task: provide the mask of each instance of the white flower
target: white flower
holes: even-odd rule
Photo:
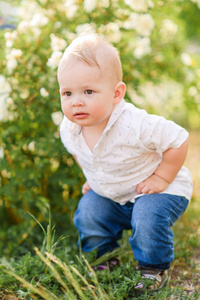
[[[192,59],[188,53],[182,53],[181,56],[181,60],[183,64],[187,66],[191,66],[192,64]]]
[[[4,157],[4,148],[0,146],[0,159],[3,159]]]
[[[138,18],[137,23],[135,28],[138,34],[140,34],[142,36],[149,36],[155,25],[155,23],[151,15],[149,14],[142,14],[144,15],[139,15]]]
[[[60,51],[54,51],[51,56],[48,60],[47,62],[47,66],[48,66],[53,69],[56,69],[58,67],[60,60],[62,56],[62,52]]]
[[[136,48],[135,49],[133,53],[133,54],[135,57],[135,58],[139,59],[143,57],[145,55],[151,52],[150,41],[151,40],[147,37],[143,37],[145,38],[140,38],[137,42]]]
[[[27,33],[27,32],[30,28],[30,22],[29,22],[25,20],[21,21],[18,25],[18,32],[21,33]]]
[[[15,48],[11,49],[11,50],[6,56],[7,59],[19,59],[22,55],[23,54],[21,50],[20,49],[16,49]]]
[[[9,172],[5,169],[1,171],[1,175],[5,178],[10,178],[11,176],[11,172]]]
[[[66,41],[63,39],[58,37],[53,34],[50,35],[51,41],[51,47],[52,51],[56,51],[63,50],[67,45]]]
[[[97,3],[97,0],[84,0],[83,7],[84,5],[84,10],[88,13],[92,12],[96,7]]]
[[[17,31],[12,31],[14,32],[6,32],[4,35],[4,36],[6,40],[6,47],[10,48],[14,45],[13,44],[17,37]]]
[[[37,2],[29,0],[30,1],[25,0],[21,0],[20,3],[19,8],[17,12],[17,16],[18,16],[22,19],[29,21],[36,12],[40,10],[40,8]]]
[[[7,104],[7,100],[9,97],[9,93],[11,92],[11,88],[9,83],[7,82],[5,77],[2,75],[0,75],[0,109],[0,121],[4,121],[8,119],[9,114]]]
[[[22,55],[22,51],[19,49],[13,49],[15,48],[11,49],[11,51],[6,54],[7,63],[6,66],[7,69],[9,74],[11,74],[15,68],[16,68],[18,64],[18,60]]]
[[[188,93],[190,96],[196,96],[198,92],[197,88],[194,86],[193,86],[189,88]]]
[[[39,13],[34,14],[30,22],[30,25],[34,27],[42,27],[46,25],[47,23],[48,25],[49,19],[41,12],[37,12]]]
[[[43,87],[40,89],[40,93],[42,97],[45,97],[49,96],[49,92]]]
[[[130,29],[135,29],[137,25],[138,21],[138,19],[139,15],[136,13],[131,13],[129,17],[128,21],[125,22],[123,26],[124,28],[129,30]]]
[[[1,96],[0,99],[0,108],[1,106],[0,115],[0,121],[6,121],[8,118],[8,112],[6,102],[6,97]]]
[[[18,63],[19,62],[15,59],[9,59],[6,64],[6,69],[7,67],[8,74],[12,74],[14,69],[17,67]]]
[[[138,12],[146,12],[148,8],[148,4],[146,0],[125,0],[125,4],[129,6],[134,10]]]
[[[4,94],[8,94],[7,95],[11,92],[11,87],[9,83],[7,82],[6,78],[2,75],[0,75],[0,95]]]
[[[51,115],[52,120],[55,125],[59,126],[61,123],[63,119],[63,113],[60,111],[56,112],[53,112]]]
[[[101,0],[99,4],[103,7],[106,8],[108,8],[110,5],[110,0]]]
[[[66,9],[66,16],[67,18],[72,19],[75,15],[77,11],[78,7],[75,3],[75,1],[73,0],[68,0],[66,1],[65,1],[64,5]]]
[[[28,89],[21,89],[20,92],[20,97],[23,99],[27,99],[29,97],[30,93]]]
[[[30,142],[28,145],[28,149],[32,152],[36,151],[35,150],[35,146],[36,142],[34,141]]]
[[[112,43],[116,43],[120,41],[121,39],[121,34],[120,29],[118,24],[113,22],[108,23],[105,27],[106,33],[107,31],[107,36],[110,42]]]
[[[162,23],[161,34],[170,35],[175,35],[177,33],[178,29],[177,23],[176,25],[172,20],[168,19],[166,19],[162,21]]]

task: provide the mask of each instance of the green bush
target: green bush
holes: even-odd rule
[[[182,125],[193,128],[200,126],[200,69],[198,69],[199,57],[199,22],[200,16],[199,1],[186,1],[176,0],[159,1],[143,0],[139,1],[101,0],[92,1],[86,0],[24,0],[15,2],[18,7],[14,13],[18,21],[15,30],[6,29],[0,33],[4,41],[1,45],[0,108],[0,214],[1,218],[0,243],[0,248],[3,255],[10,255],[14,253],[23,254],[31,244],[36,244],[42,240],[36,221],[26,212],[31,212],[40,223],[48,221],[48,212],[50,207],[53,221],[62,233],[67,233],[71,230],[73,212],[81,195],[80,188],[84,180],[82,173],[62,145],[59,136],[59,126],[62,116],[59,100],[59,89],[56,76],[56,70],[64,48],[79,34],[86,31],[94,31],[105,34],[108,40],[119,49],[127,88],[126,100],[134,103],[152,113],[158,113],[174,120]]]

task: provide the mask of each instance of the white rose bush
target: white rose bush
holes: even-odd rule
[[[15,14],[17,21],[14,29],[5,29],[0,32],[1,36],[0,89],[0,206],[3,223],[0,233],[0,248],[5,255],[10,255],[14,253],[24,253],[30,243],[37,244],[42,238],[37,232],[35,220],[29,216],[28,211],[40,222],[48,222],[49,208],[57,228],[66,232],[72,223],[73,212],[81,195],[80,188],[83,176],[78,167],[67,153],[60,141],[59,132],[59,126],[63,117],[60,106],[59,91],[56,74],[58,65],[64,50],[77,35],[89,32],[96,32],[104,35],[119,51],[122,63],[125,82],[127,86],[126,100],[132,102],[139,107],[146,109],[151,113],[156,113],[171,119],[188,128],[200,128],[200,47],[198,38],[200,17],[200,2],[196,0],[189,1],[115,0],[23,0],[15,2],[18,8]]]

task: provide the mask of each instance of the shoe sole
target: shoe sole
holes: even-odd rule
[[[164,287],[164,285],[165,287],[167,283],[169,278],[167,275],[166,277],[163,281],[161,285],[158,287],[160,288],[152,289],[147,290],[149,289],[141,289],[137,288],[139,289],[134,289],[135,293],[141,294],[145,294],[147,291],[147,294],[150,294],[158,291]]]

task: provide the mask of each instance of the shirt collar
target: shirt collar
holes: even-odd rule
[[[123,99],[119,102],[121,103],[116,104],[110,117],[107,125],[104,131],[106,131],[110,129],[110,128],[115,122],[125,109],[125,103],[126,103],[124,99]],[[76,136],[79,136],[81,132],[81,126],[75,123],[71,122],[70,127],[70,129],[69,129],[72,134]]]
[[[105,129],[105,130],[109,130],[110,128],[115,122],[118,118],[123,112],[125,109],[125,103],[126,103],[124,99],[123,99],[119,102],[121,103],[116,104],[110,117],[107,125]]]

